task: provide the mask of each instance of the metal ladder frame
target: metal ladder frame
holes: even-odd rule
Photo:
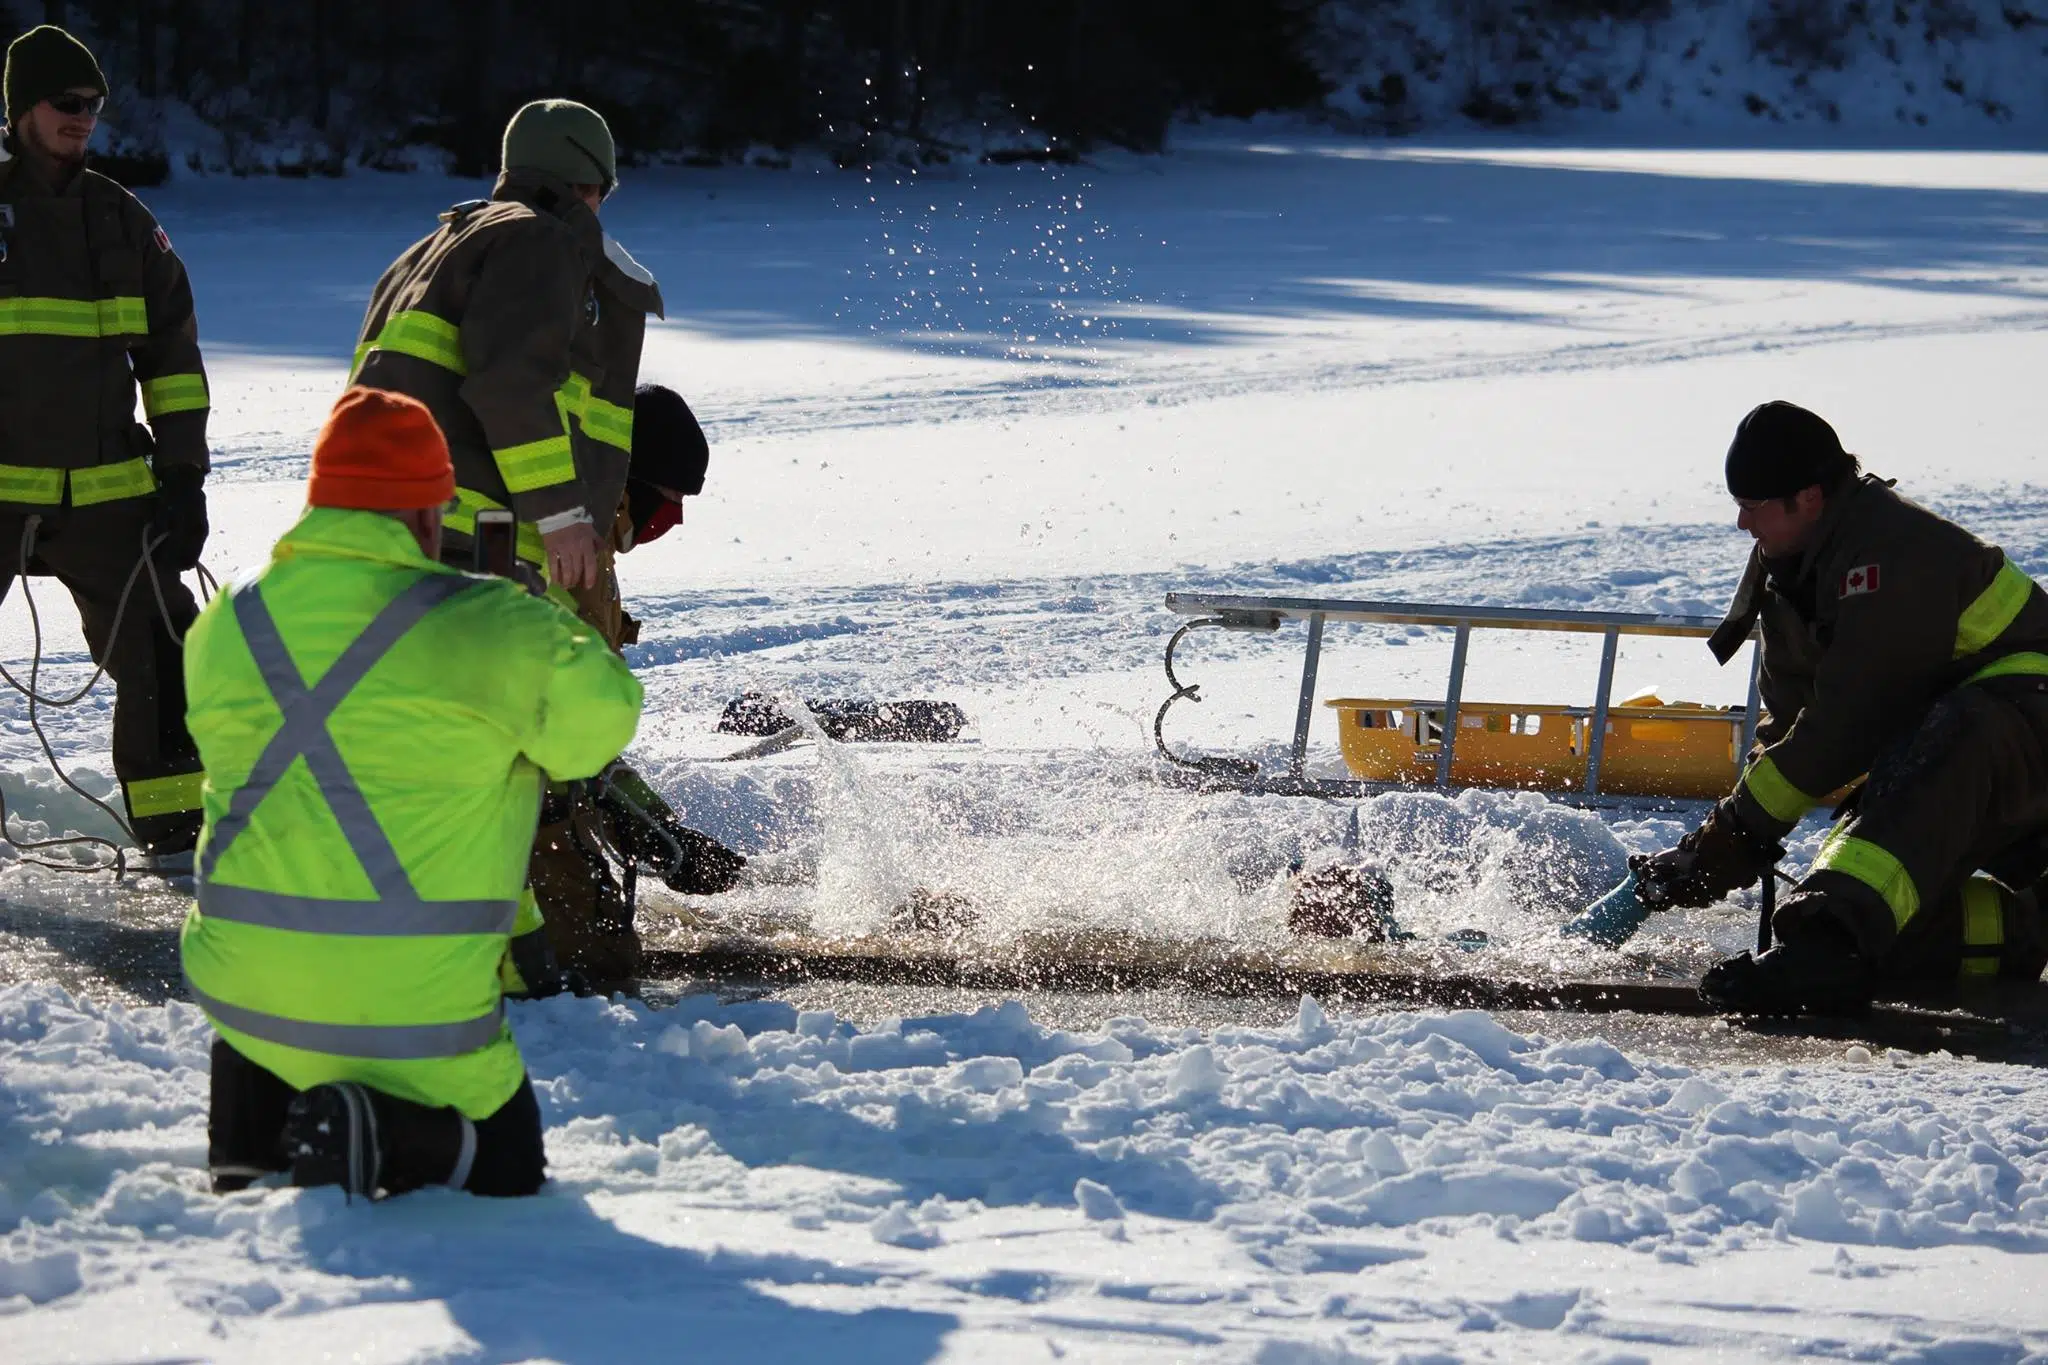
[[[1619,641],[1625,635],[1706,639],[1721,623],[1717,618],[1680,615],[1452,605],[1385,601],[1170,592],[1164,598],[1167,610],[1196,619],[1178,629],[1166,647],[1165,667],[1175,693],[1162,705],[1153,729],[1161,753],[1176,764],[1203,772],[1209,782],[1242,790],[1278,794],[1349,796],[1415,788],[1407,784],[1308,777],[1306,759],[1326,623],[1331,620],[1449,627],[1455,631],[1434,790],[1449,791],[1471,634],[1474,629],[1540,630],[1600,634],[1603,640],[1583,789],[1577,793],[1553,794],[1583,805],[1695,804],[1674,799],[1602,794],[1599,784]],[[1197,688],[1181,684],[1173,669],[1174,649],[1190,631],[1204,626],[1229,630],[1273,632],[1288,620],[1306,621],[1308,629],[1290,758],[1285,776],[1268,775],[1244,759],[1186,758],[1166,748],[1162,726],[1167,709],[1184,696],[1200,701]],[[1752,744],[1759,712],[1761,647],[1753,644],[1740,750],[1746,754]]]

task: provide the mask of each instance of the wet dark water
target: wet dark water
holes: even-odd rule
[[[1286,1027],[1297,1017],[1299,995],[1218,994],[1171,985],[1122,990],[1029,990],[816,978],[798,982],[751,979],[743,973],[722,973],[716,981],[700,977],[644,981],[631,993],[657,1008],[705,992],[729,999],[774,999],[802,1010],[827,1010],[863,1027],[882,1021],[964,1013],[1021,998],[1042,1026],[1092,1032],[1118,1016],[1140,1016],[1157,1028]],[[99,879],[64,884],[62,898],[36,896],[0,902],[0,984],[47,981],[89,998],[146,1006],[184,997],[177,964],[177,932],[191,901],[159,882],[143,881],[119,888]],[[1600,1038],[1636,1056],[1694,1065],[1820,1065],[1849,1061],[1852,1046],[1880,1055],[1888,1044],[1919,1052],[1948,1048],[2026,1064],[2048,1064],[2048,1035],[2037,1032],[1987,1045],[1984,1039],[1955,1040],[1921,1031],[1847,1026],[1817,1037],[1781,1026],[1764,1031],[1719,1019],[1630,1012],[1506,1009],[1493,1012],[1510,1030],[1555,1041]],[[1422,1007],[1325,1003],[1335,1017]]]

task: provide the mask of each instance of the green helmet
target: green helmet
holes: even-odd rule
[[[561,98],[530,102],[517,111],[505,129],[502,147],[502,170],[531,169],[546,172],[572,185],[596,184],[608,195],[617,183],[616,157],[613,139],[604,118],[588,106]]]

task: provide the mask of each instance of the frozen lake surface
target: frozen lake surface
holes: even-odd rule
[[[942,889],[985,906],[984,942],[1049,930],[1261,945],[1281,938],[1285,868],[1344,839],[1349,807],[1296,799],[1198,796],[1157,784],[1149,739],[1172,588],[1715,614],[1746,554],[1719,478],[1727,434],[1750,405],[1781,396],[1822,411],[1871,467],[2048,574],[2039,450],[2048,404],[2048,155],[1370,145],[1261,135],[1200,137],[1171,157],[924,175],[639,171],[604,211],[608,227],[661,278],[670,316],[652,331],[644,374],[685,392],[713,437],[712,474],[682,529],[620,563],[650,702],[633,754],[699,823],[788,875],[689,914],[787,916],[833,934],[874,931],[912,889]],[[514,1010],[549,1124],[556,1184],[520,1206],[431,1194],[371,1209],[326,1193],[203,1194],[204,1023],[191,1008],[26,982],[0,987],[1,1352],[9,1360],[599,1360],[833,1352],[840,1360],[1574,1360],[1784,1358],[2014,1362],[2048,1353],[2048,1316],[2024,1293],[2048,1237],[2048,1085],[2026,1067],[1840,1051],[1703,1061],[1474,1014],[1343,1017],[1310,1003],[1246,1023],[1103,1016],[1065,1031],[1018,1004],[901,1021],[777,1003],[551,1001]],[[259,565],[300,504],[307,449],[344,372],[376,273],[476,183],[362,176],[334,183],[183,181],[147,195],[193,271],[215,400],[212,569],[223,576]],[[1498,965],[1615,966],[1550,935],[1584,889],[1683,830],[1675,817],[1578,812],[1530,795],[1375,801],[1358,826],[1422,928],[1487,927]],[[956,700],[973,719],[965,744],[939,749],[810,746],[740,764],[712,723],[742,691]],[[1298,680],[1299,635],[1200,637],[1182,657],[1206,699],[1169,722],[1176,743],[1281,760]],[[1322,695],[1430,695],[1442,689],[1447,631],[1333,627]],[[1468,698],[1586,701],[1597,642],[1482,635]],[[47,777],[20,703],[0,701],[0,789],[24,831],[100,828]],[[1686,641],[1625,647],[1617,686],[1725,705],[1747,682]],[[105,888],[4,862],[0,896],[49,917],[108,913]],[[1743,945],[1754,919],[1735,903],[1653,924],[1646,951],[1703,952]],[[45,722],[87,789],[108,791],[106,694]],[[60,590],[41,583],[51,680],[82,682],[89,666]],[[29,623],[18,591],[0,611],[0,657],[26,659]],[[42,943],[28,915],[0,943],[19,979]],[[1311,770],[1339,772],[1332,716],[1312,732]]]

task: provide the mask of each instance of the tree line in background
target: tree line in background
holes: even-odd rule
[[[1241,114],[1316,103],[1325,88],[1307,58],[1317,0],[841,0],[460,0],[12,0],[17,28],[44,21],[70,27],[93,46],[115,89],[108,121],[119,151],[142,158],[199,130],[218,147],[205,155],[226,170],[280,169],[280,147],[303,147],[306,164],[399,164],[408,148],[440,147],[456,172],[478,173],[495,166],[498,137],[509,111],[528,98],[563,94],[603,110],[627,159],[771,157],[804,147],[824,148],[843,164],[967,155],[1062,158],[1098,142],[1155,150],[1179,113]]]
[[[338,173],[351,163],[396,168],[435,163],[465,175],[492,170],[504,119],[525,99],[558,94],[590,102],[609,118],[625,160],[784,162],[797,149],[820,149],[844,166],[978,158],[1067,160],[1100,143],[1156,151],[1176,117],[1315,108],[1387,132],[1414,131],[1444,105],[1483,125],[1536,121],[1555,108],[1611,108],[1641,72],[1564,70],[1580,54],[1656,28],[1690,5],[1709,13],[1718,0],[571,0],[0,0],[0,17],[66,25],[92,44],[115,87],[103,147],[131,183],[146,183],[178,156],[196,168],[237,172]],[[1799,73],[1842,69],[1854,34],[1922,32],[1927,44],[1990,24],[2022,34],[2048,24],[2045,0],[1750,0],[1741,13],[1750,55]]]

